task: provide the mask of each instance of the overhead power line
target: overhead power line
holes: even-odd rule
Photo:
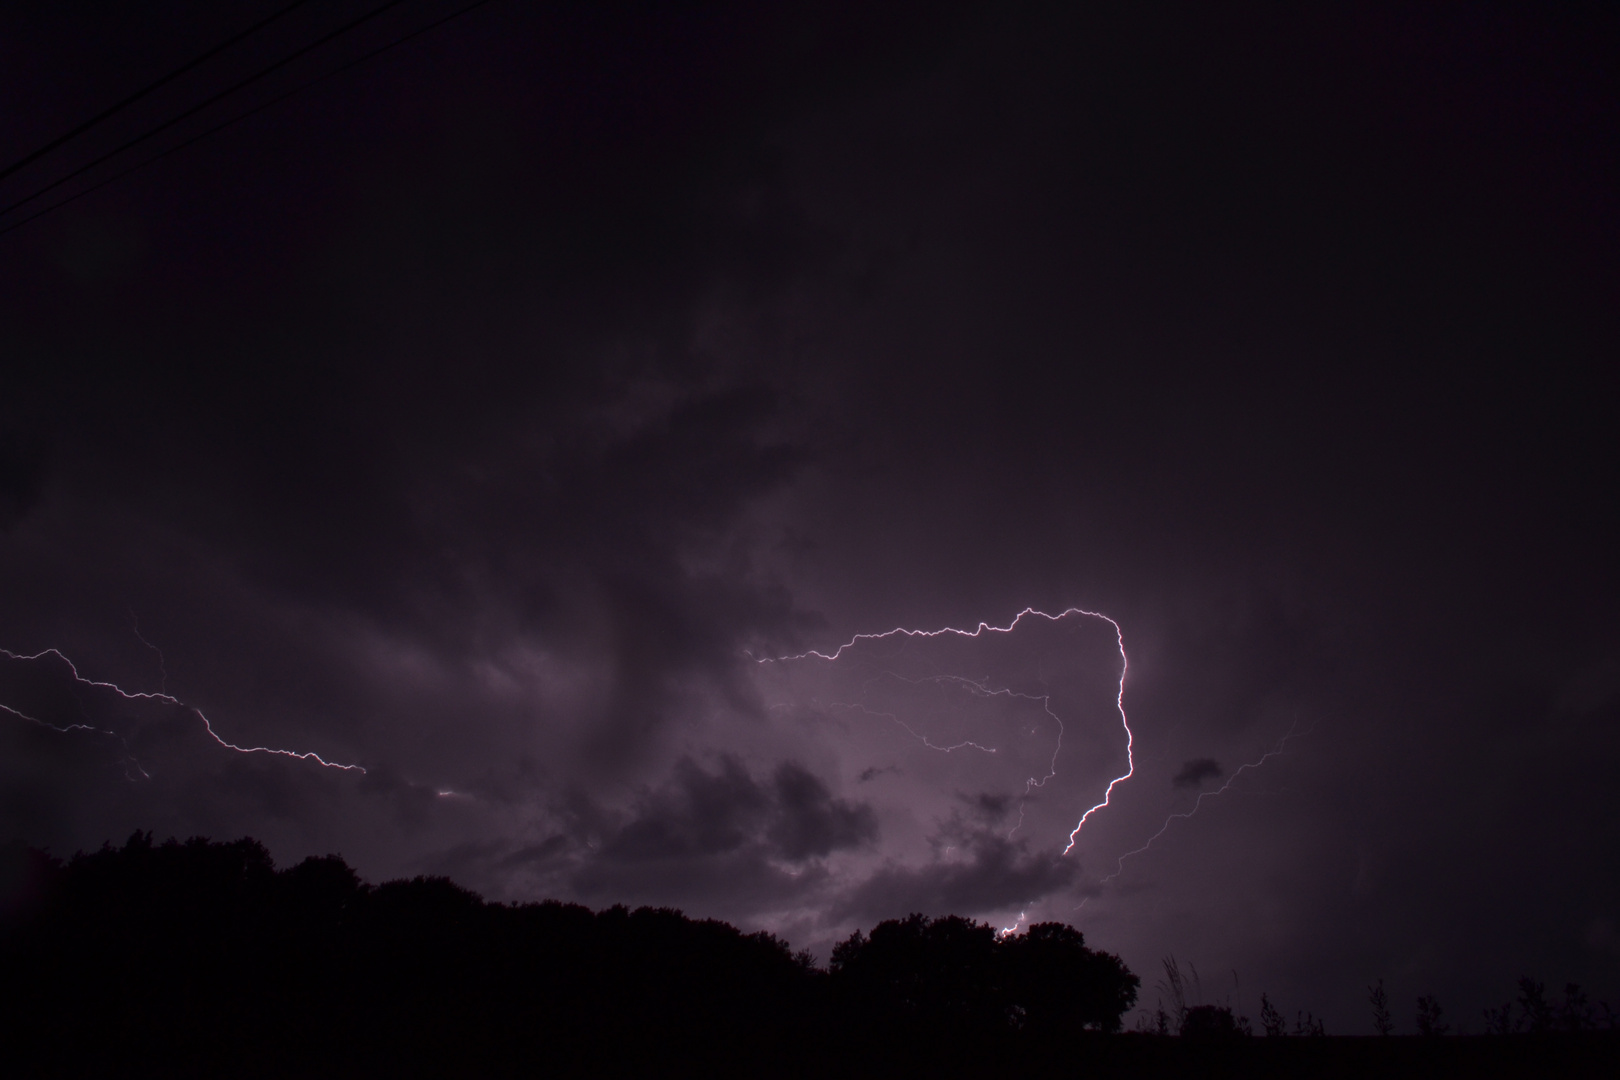
[[[30,215],[0,229],[0,237],[10,233],[29,223],[217,133],[306,90],[353,68],[487,4],[492,0],[475,0],[470,4],[382,46],[376,48],[340,66],[199,133]]]
[[[197,67],[308,2],[308,0],[296,0],[224,41],[85,121],[69,131],[38,148],[0,171],[0,181],[8,177],[100,123]]]
[[[212,95],[195,105],[38,189],[31,194],[0,209],[1,216],[36,199],[114,157],[169,129],[223,99],[281,69],[295,60],[397,6],[406,0],[388,0],[377,8],[344,24],[253,74]]]

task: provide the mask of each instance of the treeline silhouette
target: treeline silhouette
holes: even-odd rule
[[[1517,1023],[1500,1019],[1497,1030],[1527,1032],[1520,1038],[1250,1038],[1251,1024],[1225,1006],[1198,1004],[1197,971],[1166,961],[1158,1008],[1136,1033],[1118,1034],[1141,983],[1117,956],[1087,948],[1079,931],[1060,923],[1037,924],[1015,937],[957,916],[887,920],[838,944],[825,971],[781,939],[667,909],[491,903],[441,877],[367,885],[338,857],[311,858],[280,871],[256,840],[164,842],[139,832],[122,845],[60,861],[24,848],[0,860],[0,1062],[16,1076],[644,1076],[673,1075],[805,1077],[1088,1076],[1620,1076],[1620,1042],[1611,1031],[1594,1031],[1573,988],[1556,1010],[1537,983],[1521,981]],[[1282,1015],[1263,996],[1261,1021],[1266,1035],[1288,1034]],[[1437,1001],[1420,1001],[1420,1029],[1444,1032]],[[1389,1031],[1387,1001],[1379,982],[1368,998]],[[1292,1033],[1322,1036],[1322,1024],[1301,1013]]]
[[[810,1075],[883,1068],[935,1057],[955,1063],[1007,1053],[1016,1043],[1115,1031],[1135,1000],[1138,980],[1117,957],[1087,948],[1079,932],[1062,924],[1043,924],[1016,938],[1000,939],[991,927],[958,917],[893,919],[840,943],[826,972],[778,938],[663,909],[590,908],[560,902],[493,904],[441,877],[367,885],[338,857],[311,858],[280,871],[257,841],[161,843],[139,832],[126,843],[60,862],[28,852],[34,901],[7,914],[0,973],[12,1002],[3,1019],[8,1058],[28,1061],[32,1074],[93,1069],[245,1075],[308,1073],[454,1075],[659,1073],[679,1063],[712,1071]]]

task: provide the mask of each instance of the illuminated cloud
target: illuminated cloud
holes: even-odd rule
[[[24,657],[56,647],[77,666],[1,658],[1,836],[67,853],[131,834],[260,838],[282,864],[338,851],[368,880],[441,872],[496,899],[674,904],[821,948],[854,924],[916,911],[1083,922],[1088,940],[1149,971],[1170,951],[1354,1029],[1375,973],[1418,972],[1456,1015],[1523,956],[1620,1001],[1608,967],[1620,826],[1607,806],[1620,747],[1612,369],[1613,31],[1587,13],[1494,22],[1463,9],[1281,18],[1206,4],[1167,17],[1135,8],[722,5],[712,8],[491,4],[0,238],[0,646]],[[4,74],[19,111],[6,161],[91,113],[110,86],[143,86],[181,43],[139,12],[103,34],[65,7],[41,5]],[[140,237],[84,273],[83,237]],[[224,39],[232,5],[203,6],[189,34]],[[8,177],[21,198],[51,171]]]

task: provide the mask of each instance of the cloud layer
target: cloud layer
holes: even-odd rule
[[[191,709],[76,682],[56,660],[0,660],[0,701],[44,723],[0,715],[0,829],[63,854],[142,830],[264,839],[280,861],[339,851],[369,878],[443,872],[500,900],[542,896],[681,905],[813,945],[907,911],[1068,920],[1143,971],[1171,952],[1356,1031],[1370,980],[1472,1015],[1472,996],[1527,971],[1610,994],[1620,866],[1606,795],[1617,752],[1615,519],[1607,373],[1613,353],[1613,20],[1581,11],[1510,21],[1475,12],[1119,8],[1058,13],[976,7],[490,5],[0,238],[0,646],[25,656],[58,647],[90,678],[184,700],[232,744],[312,752],[365,773],[219,746]],[[0,95],[27,104],[0,129],[0,160],[11,161],[239,27],[213,6],[161,25],[67,7],[0,27]],[[1134,757],[1118,713],[1120,654],[1109,624],[1079,617],[997,638],[869,641],[838,660],[761,663],[895,628],[965,627],[1077,604],[1119,620]],[[1307,731],[1187,818],[1191,790]],[[1066,857],[1075,823],[1134,764]]]

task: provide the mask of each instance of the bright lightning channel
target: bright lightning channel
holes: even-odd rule
[[[1103,884],[1118,877],[1122,873],[1124,859],[1146,852],[1156,840],[1164,834],[1175,820],[1187,820],[1194,816],[1207,798],[1214,798],[1228,791],[1241,774],[1252,769],[1257,769],[1270,759],[1280,754],[1288,742],[1299,733],[1295,727],[1291,727],[1275,746],[1254,762],[1246,763],[1237,768],[1221,787],[1212,791],[1200,792],[1192,808],[1187,811],[1169,815],[1160,829],[1141,846],[1118,857],[1115,871],[1100,880]]]
[[[999,940],[1012,936],[1017,932],[1018,928],[1026,922],[1028,917],[1027,906],[1019,912],[1014,922],[1011,926],[1003,927],[997,931],[996,936]]]
[[[330,761],[313,751],[303,752],[262,746],[246,747],[230,742],[219,735],[201,709],[186,703],[166,692],[138,692],[125,691],[114,683],[87,678],[80,673],[76,666],[65,654],[52,647],[32,655],[15,653],[0,647],[0,654],[15,661],[32,662],[53,657],[65,664],[76,683],[95,688],[109,690],[126,700],[158,701],[187,710],[199,719],[208,735],[221,747],[243,754],[267,754],[314,762],[324,767],[348,771],[367,772],[361,765]],[[85,730],[117,737],[116,733],[82,724],[57,726],[27,715],[0,702],[0,709],[26,720],[64,733],[76,730]]]
[[[1011,634],[1027,615],[1057,622],[1076,614],[1108,622],[1115,632],[1121,664],[1116,696],[1116,706],[1126,738],[1127,770],[1110,781],[1100,802],[1085,811],[1070,834],[1064,856],[1072,851],[1085,824],[1094,814],[1110,805],[1114,788],[1134,775],[1134,737],[1124,705],[1123,698],[1128,662],[1121,628],[1117,621],[1103,613],[1071,606],[1055,616],[1027,606],[1004,627],[993,626],[982,620],[974,630],[949,627],[933,630],[919,630],[899,627],[880,633],[859,633],[830,653],[812,650],[800,654],[776,657],[756,658],[756,663],[781,663],[815,658],[830,662],[837,661],[845,652],[862,642],[883,640],[899,636],[910,638],[934,638],[948,635],[967,638],[977,638],[987,633]],[[1026,786],[1026,795],[1031,787],[1040,787],[1055,774],[1058,751],[1061,747],[1062,724],[1045,698],[1046,712],[1059,722],[1059,740],[1052,759],[1052,771],[1039,782],[1032,777]],[[1013,694],[1013,691],[995,691],[965,678],[949,676],[943,677],[969,685],[987,695]],[[1036,696],[1015,694],[1033,700],[1042,700]],[[979,750],[994,751],[976,746]]]

